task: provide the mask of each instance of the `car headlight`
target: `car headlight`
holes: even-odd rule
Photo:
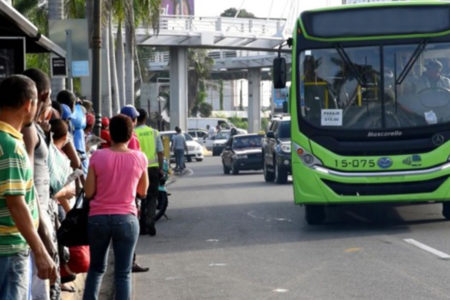
[[[304,165],[305,165],[311,168],[312,167],[318,165],[322,165],[322,162],[317,158],[306,150],[295,143],[293,143],[293,144],[295,151],[300,158]]]
[[[246,159],[249,157],[245,154],[236,154],[232,156],[234,157],[232,158],[237,159]]]
[[[281,145],[280,143],[280,148],[282,152],[289,153],[291,152],[291,144],[289,143],[282,143]]]

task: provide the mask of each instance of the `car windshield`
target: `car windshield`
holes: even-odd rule
[[[282,121],[284,122],[280,122],[280,125],[278,131],[278,138],[289,138],[291,137],[290,130],[290,121]]]
[[[233,139],[232,148],[235,149],[249,148],[253,148],[257,147],[258,148],[262,146],[262,136],[245,136],[243,137],[236,137]]]
[[[418,44],[389,46],[357,47],[306,50],[300,53],[300,98],[299,103],[301,118],[315,127],[358,130],[410,128],[450,122],[450,65],[447,58],[450,54],[450,43]]]
[[[228,139],[230,135],[230,132],[228,131],[221,131],[217,133],[215,137],[216,141],[218,139]]]
[[[192,136],[190,134],[186,133],[184,133],[185,139],[186,141],[190,141],[193,140]]]

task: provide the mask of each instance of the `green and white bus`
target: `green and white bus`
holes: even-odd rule
[[[292,160],[293,184],[295,203],[305,205],[306,221],[310,224],[318,224],[325,220],[325,207],[330,205],[372,203],[400,203],[443,202],[443,216],[450,219],[450,14],[450,2],[418,2],[398,2],[357,5],[306,11],[300,15],[292,40],[292,73],[289,105],[291,116]],[[274,62],[274,86],[280,89],[285,83],[285,64],[279,59]]]

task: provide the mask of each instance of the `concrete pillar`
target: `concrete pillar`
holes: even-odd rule
[[[64,18],[64,8],[63,3],[62,1],[54,0],[49,0],[48,3],[48,18],[51,19],[60,20]],[[65,82],[65,78],[58,78],[60,77],[53,78],[52,76],[51,81],[51,86],[52,92],[51,96],[52,100],[56,100],[56,97],[58,93],[66,88]],[[66,64],[69,63],[66,60]]]
[[[248,131],[250,133],[256,133],[261,130],[261,120],[260,116],[261,112],[261,88],[260,90],[261,82],[261,68],[248,68],[248,81],[249,85],[248,92],[248,122],[249,126]]]
[[[187,129],[188,101],[188,55],[187,48],[177,47],[171,47],[170,50],[170,128],[173,129],[178,125],[183,131]]]

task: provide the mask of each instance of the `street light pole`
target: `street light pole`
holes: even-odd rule
[[[96,118],[94,130],[94,135],[100,136],[101,126],[101,60],[101,18],[102,0],[90,0],[94,2],[93,4],[93,30],[91,47],[92,49],[92,97]]]

